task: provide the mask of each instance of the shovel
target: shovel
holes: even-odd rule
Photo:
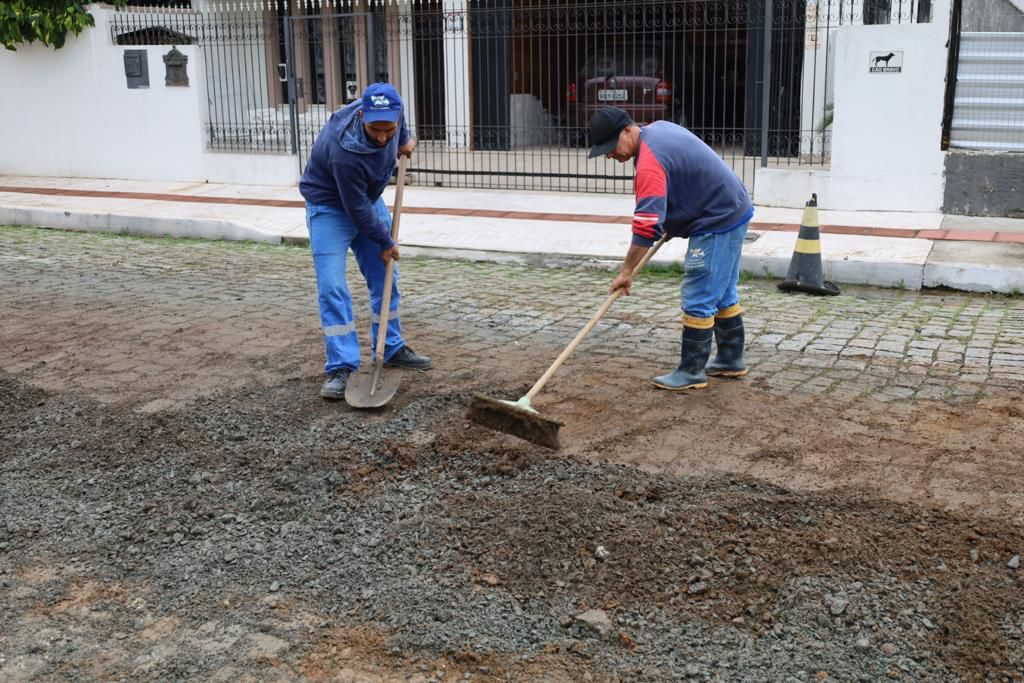
[[[400,371],[384,372],[384,355],[388,326],[394,267],[394,258],[387,262],[375,351],[371,367],[368,371],[361,371],[350,376],[346,384],[345,401],[354,408],[380,408],[391,400],[397,391],[401,380]],[[391,229],[391,239],[397,244],[408,157],[402,155],[400,159]]]
[[[559,449],[559,429],[565,424],[561,420],[545,417],[532,407],[532,401],[543,388],[551,377],[605,314],[623,291],[619,289],[612,292],[594,315],[528,392],[525,396],[514,402],[495,399],[480,395],[472,396],[467,416],[478,424],[513,435],[551,449]],[[650,248],[632,272],[634,276],[641,271],[667,239],[666,234]]]

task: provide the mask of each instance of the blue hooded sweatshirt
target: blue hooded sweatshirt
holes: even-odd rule
[[[728,232],[750,221],[753,215],[753,206],[747,189],[735,173],[710,147],[688,130],[671,122],[657,121],[641,128],[635,178],[636,205],[632,226],[632,244],[649,247],[665,232],[674,237],[688,237],[694,234]]]
[[[400,118],[399,131],[384,147],[379,147],[369,141],[365,134],[361,115],[362,101],[356,100],[333,113],[315,141],[306,168],[299,185],[300,192],[308,203],[330,206],[344,211],[362,235],[380,245],[383,250],[394,246],[388,225],[377,217],[373,206],[384,191],[392,174],[398,154],[398,148],[408,142],[409,135],[404,116]]]

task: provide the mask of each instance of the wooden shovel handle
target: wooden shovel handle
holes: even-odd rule
[[[584,339],[622,293],[622,289],[618,289],[611,293],[594,315],[528,392],[526,397],[528,403],[540,392],[551,377]],[[667,233],[651,247],[634,269],[632,275],[636,276],[646,265],[668,238]]]
[[[387,333],[394,267],[394,259],[390,259],[387,264],[378,328],[375,357],[378,368],[383,365],[383,358]],[[391,239],[397,245],[398,239],[408,156],[400,155],[399,166],[391,229]],[[376,376],[375,374],[374,389],[376,386]]]

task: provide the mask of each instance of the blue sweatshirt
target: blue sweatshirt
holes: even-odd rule
[[[731,168],[708,146],[688,130],[671,122],[657,121],[641,128],[635,180],[636,205],[632,226],[632,244],[651,247],[665,232],[674,237],[688,237],[693,234],[726,232],[738,228],[753,217],[753,207],[747,189]]]
[[[334,112],[314,142],[307,165],[299,184],[300,192],[307,202],[339,208],[346,213],[360,233],[386,249],[393,247],[389,225],[377,217],[373,206],[385,189],[392,174],[398,154],[398,148],[408,142],[409,135],[403,114],[399,131],[384,147],[377,147],[367,139],[360,114],[362,100],[357,100]]]

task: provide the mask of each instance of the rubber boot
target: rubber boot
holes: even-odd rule
[[[710,376],[735,377],[740,377],[747,374],[747,368],[743,360],[743,353],[745,338],[742,316],[738,314],[730,317],[717,317],[715,322],[714,335],[717,347],[716,357],[706,367],[706,374]]]
[[[704,369],[710,354],[713,330],[710,326],[706,329],[684,326],[682,335],[681,358],[679,366],[674,372],[653,378],[652,382],[659,388],[676,391],[703,388],[707,386],[707,377]]]

